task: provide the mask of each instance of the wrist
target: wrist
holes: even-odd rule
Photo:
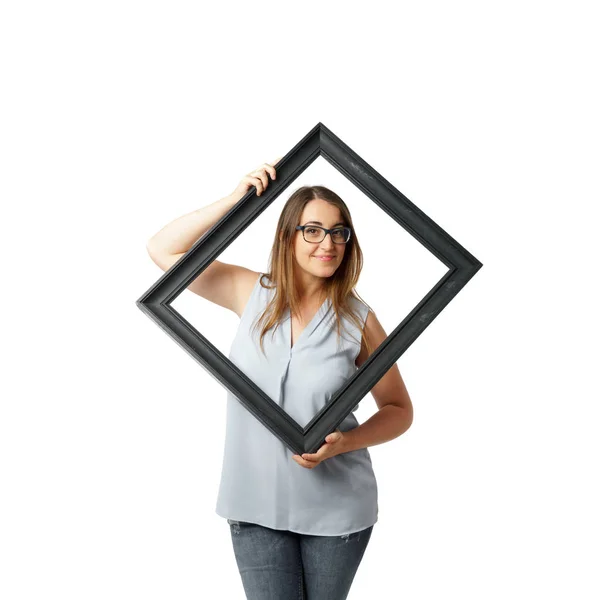
[[[342,438],[337,445],[338,449],[337,454],[342,454],[348,452],[352,450],[350,437],[348,436],[348,432],[343,432]]]

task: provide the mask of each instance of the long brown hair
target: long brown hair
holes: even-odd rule
[[[269,329],[274,327],[273,332],[281,323],[284,312],[289,306],[291,315],[300,313],[300,301],[295,283],[293,264],[294,258],[292,248],[297,226],[307,203],[315,199],[322,199],[338,208],[346,225],[353,230],[346,246],[342,262],[332,277],[326,279],[324,285],[325,297],[330,299],[336,318],[336,326],[339,342],[341,320],[342,316],[352,320],[361,331],[362,325],[360,318],[350,306],[350,298],[355,298],[367,305],[354,289],[363,267],[363,255],[353,225],[349,209],[343,200],[331,190],[323,186],[303,186],[296,190],[287,201],[280,215],[269,261],[269,271],[264,274],[274,285],[264,285],[261,277],[260,285],[264,288],[271,289],[275,286],[275,293],[254,327],[264,323],[260,335],[260,347],[264,355],[263,339]],[[370,356],[372,349],[362,330],[361,339],[365,344]]]

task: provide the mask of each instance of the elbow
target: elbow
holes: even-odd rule
[[[146,249],[151,258],[153,258],[157,256],[161,253],[160,249],[157,245],[155,240],[154,237],[153,237],[148,240],[146,245]]]
[[[147,252],[152,261],[158,266],[164,270],[164,255],[152,240],[147,241],[146,248]]]
[[[400,413],[399,422],[399,434],[397,435],[402,435],[404,433],[412,426],[414,415],[412,404],[409,403],[408,405],[398,405],[397,407]]]

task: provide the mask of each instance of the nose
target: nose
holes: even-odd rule
[[[323,240],[320,245],[325,248],[326,248],[330,249],[335,247],[335,243],[333,241],[331,237],[331,232],[330,232],[325,235],[325,236]]]

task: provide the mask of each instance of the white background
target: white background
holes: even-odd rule
[[[485,265],[398,361],[416,411],[413,425],[402,437],[369,449],[379,485],[379,519],[348,598],[595,599],[599,597],[598,387],[594,373],[598,360],[597,225],[599,145],[598,25],[593,2],[505,2],[335,3],[121,2],[5,2],[0,11],[1,110],[2,394],[0,421],[0,596],[4,599],[141,599],[244,598],[226,521],[214,513],[224,443],[225,389],[134,305],[163,273],[146,254],[146,241],[169,221],[231,193],[241,177],[261,163],[283,155],[321,121]],[[388,217],[346,190],[367,262],[358,290],[390,332],[446,269],[398,226],[387,243],[374,227],[390,227]],[[238,317],[186,291],[174,306],[227,352]],[[253,245],[248,229],[228,251],[228,258],[255,270],[266,269],[275,216],[289,194],[283,194],[253,226],[267,235],[264,245]],[[369,394],[356,414],[362,423],[377,409]],[[317,170],[306,177],[319,184]]]

